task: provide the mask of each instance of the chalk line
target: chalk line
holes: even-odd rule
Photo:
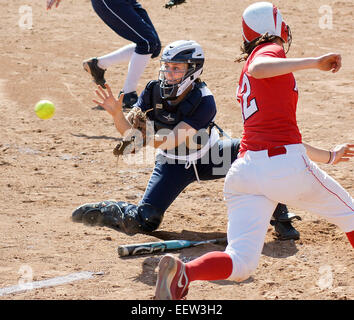
[[[74,273],[64,276],[57,277],[45,280],[36,281],[8,287],[0,288],[0,296],[30,290],[47,287],[59,285],[76,281],[85,279],[89,279],[93,277],[93,275],[100,275],[104,273],[98,273],[85,271],[81,272]]]

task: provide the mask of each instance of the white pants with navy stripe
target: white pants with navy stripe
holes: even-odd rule
[[[247,151],[243,157],[236,160],[232,165],[225,179],[224,193],[227,205],[229,222],[228,223],[228,244],[226,251],[231,257],[233,261],[233,271],[229,279],[240,281],[247,279],[257,268],[271,216],[278,202],[286,204],[318,215],[324,218],[329,222],[335,224],[344,232],[354,231],[354,204],[353,199],[345,189],[307,157],[305,147],[301,144],[286,145],[286,154],[269,157],[267,151]]]

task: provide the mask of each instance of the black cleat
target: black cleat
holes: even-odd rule
[[[273,220],[269,223],[274,226],[275,230],[275,232],[279,240],[297,240],[300,238],[300,234],[292,225],[290,221],[285,221],[287,222],[281,221]]]
[[[124,109],[127,110],[132,109],[133,105],[137,102],[138,98],[137,92],[135,91],[132,92],[124,94],[124,96],[122,105],[123,111]],[[119,94],[118,99],[120,95],[121,94],[124,92],[122,90]]]
[[[278,206],[273,214],[272,220],[269,222],[274,226],[277,237],[281,240],[298,240],[300,237],[300,233],[293,227],[292,222],[294,220],[301,220],[301,217],[295,214],[288,211],[287,207],[283,204],[278,204]]]
[[[100,207],[101,207],[99,202],[95,203],[87,203],[77,208],[72,214],[72,221],[75,222],[82,222],[83,218],[83,216],[87,211],[94,210],[100,211]]]
[[[101,86],[102,88],[106,88],[105,85],[106,81],[104,78],[104,74],[106,70],[101,68],[97,65],[98,61],[97,58],[93,58],[83,61],[83,66],[84,70],[88,72],[92,76],[93,80],[96,84]]]
[[[81,222],[85,224],[93,226],[95,225],[112,227],[116,226],[116,209],[111,207],[116,202],[108,200],[109,201],[105,201],[94,203],[87,203],[77,208],[72,214],[72,222]],[[109,210],[101,210],[104,208],[112,208],[112,210],[108,209]]]

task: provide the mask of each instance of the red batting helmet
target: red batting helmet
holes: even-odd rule
[[[289,26],[285,23],[280,12],[275,5],[269,2],[256,2],[245,9],[245,10],[242,16],[242,35],[245,42],[250,42],[266,33],[280,37],[284,42],[290,44],[291,40],[291,34]]]

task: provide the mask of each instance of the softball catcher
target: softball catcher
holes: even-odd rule
[[[193,182],[203,180],[211,180],[223,178],[237,157],[240,145],[240,139],[220,139],[220,134],[214,123],[216,108],[214,97],[205,83],[200,80],[204,63],[204,54],[200,45],[194,41],[180,40],[167,45],[162,53],[159,79],[148,83],[134,106],[127,116],[123,114],[121,106],[122,96],[118,102],[114,97],[108,84],[106,90],[99,88],[96,92],[101,101],[94,101],[112,115],[117,129],[124,137],[113,151],[118,156],[136,152],[147,143],[151,143],[158,151],[154,168],[142,199],[138,205],[122,201],[106,201],[85,204],[77,208],[72,214],[73,221],[93,225],[110,227],[130,235],[155,231],[161,223],[165,212],[171,204],[186,187]],[[292,220],[301,218],[288,212],[286,205],[278,204],[274,212],[272,224],[281,239],[299,239],[299,233],[292,225]],[[194,146],[187,141],[195,141]],[[149,127],[147,120],[152,123]],[[131,132],[142,133],[137,135]]]

